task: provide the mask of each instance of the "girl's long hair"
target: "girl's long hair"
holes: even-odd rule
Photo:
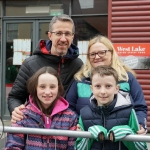
[[[29,79],[27,82],[27,86],[28,92],[29,92],[31,97],[32,97],[33,101],[35,104],[44,114],[49,115],[50,115],[56,103],[60,96],[63,96],[64,92],[64,89],[61,82],[59,77],[57,71],[51,67],[43,67],[40,69],[31,77]],[[40,101],[37,96],[37,91],[38,79],[41,74],[45,74],[43,73],[48,73],[55,76],[57,78],[58,82],[58,87],[59,87],[57,96],[56,98],[50,106],[46,109],[43,107]]]

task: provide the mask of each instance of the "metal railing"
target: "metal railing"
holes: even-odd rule
[[[91,134],[89,133],[91,132],[83,131],[77,131],[63,130],[47,129],[32,128],[18,127],[14,127],[4,126],[4,133],[8,132],[12,133],[16,133],[33,134],[46,135],[63,136],[74,137],[78,138],[76,137],[88,138],[92,138]],[[127,136],[121,139],[121,141],[137,141],[146,142],[150,142],[150,136],[146,135],[127,135]]]
[[[9,133],[7,132],[14,133],[18,133],[31,134],[46,135],[63,136],[74,137],[78,138],[76,137],[87,138],[92,138],[91,134],[89,133],[91,132],[83,131],[76,131],[64,130],[48,129],[31,128],[21,127],[16,127],[4,126],[2,130],[2,126],[0,126],[0,131],[4,130],[2,131],[5,133]],[[150,144],[150,136],[146,135],[127,135],[127,136],[119,140],[122,141],[134,141],[145,142],[149,142]],[[6,142],[6,138],[5,140],[2,142]]]

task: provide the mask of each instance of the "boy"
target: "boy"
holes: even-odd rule
[[[119,140],[129,134],[135,134],[139,129],[137,118],[134,111],[129,96],[130,95],[124,96],[118,92],[119,90],[118,79],[118,75],[116,71],[112,67],[106,66],[98,66],[92,70],[91,77],[91,89],[94,95],[91,97],[89,105],[84,107],[80,112],[79,124],[82,130],[90,132],[93,138],[94,139],[78,138],[76,142],[76,146],[75,146],[77,150],[88,150],[86,149],[93,150],[119,150],[119,148],[122,150],[140,150],[143,148],[144,150],[148,149],[146,143],[142,142],[131,142],[123,141],[119,143]]]

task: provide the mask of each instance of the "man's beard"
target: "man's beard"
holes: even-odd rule
[[[67,51],[68,50],[62,50],[64,51],[57,49],[56,48],[56,52],[60,55],[58,56],[62,56],[66,55]]]

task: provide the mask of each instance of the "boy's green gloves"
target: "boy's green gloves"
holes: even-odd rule
[[[90,127],[89,126],[88,130],[91,134],[94,139],[98,141],[102,141],[106,139],[107,137],[107,129],[106,129],[103,127],[99,125],[95,125]]]
[[[113,141],[116,142],[120,140],[128,135],[132,134],[133,135],[135,134],[131,128],[127,125],[119,125],[121,126],[116,126],[109,130],[108,135],[107,133],[108,139],[110,139],[110,135],[114,136],[113,137]],[[133,142],[126,141],[122,141],[126,147],[130,150],[148,150],[146,142],[137,142],[131,141]]]
[[[108,139],[110,135],[110,133],[113,134],[113,140],[114,142],[118,141],[123,138],[127,136],[125,135],[134,134],[130,127],[127,125],[124,125],[120,126],[116,126],[114,127],[110,130],[109,131],[107,135],[108,135]]]

